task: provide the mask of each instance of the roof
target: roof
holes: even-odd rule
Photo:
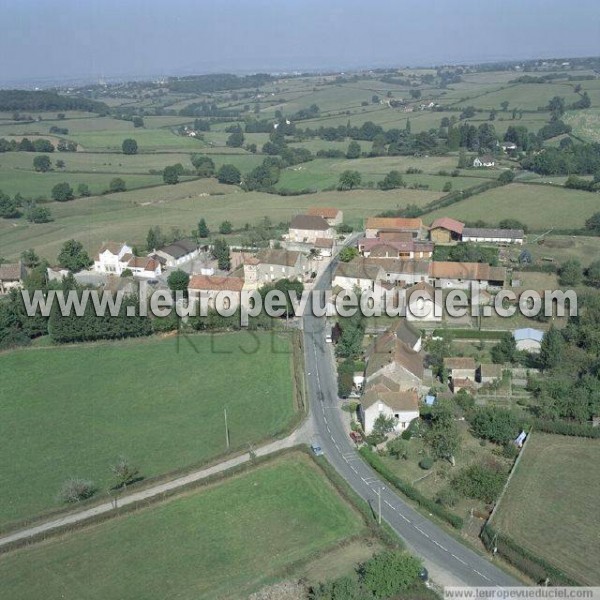
[[[486,263],[459,262],[445,261],[434,261],[429,264],[429,274],[432,278],[455,279],[486,281],[500,281],[504,282],[506,278],[506,269],[503,267],[491,267]]]
[[[394,411],[401,412],[417,412],[419,409],[418,394],[415,389],[404,391],[400,391],[396,384],[395,389],[387,390],[382,386],[377,386],[373,388],[370,385],[360,401],[364,409],[367,409],[380,401]]]
[[[243,289],[244,281],[242,278],[226,276],[222,277],[218,276],[195,275],[191,277],[187,289],[199,291],[234,291],[239,292]]]
[[[20,262],[16,263],[12,263],[0,264],[0,280],[5,281],[20,281],[24,277],[26,273],[23,264]]]
[[[474,381],[468,378],[457,378],[452,381],[452,387],[454,391],[457,388],[466,388],[475,389],[476,387]]]
[[[444,367],[448,369],[475,369],[476,365],[474,359],[471,357],[448,357],[443,360]]]
[[[394,362],[417,377],[422,379],[424,371],[422,354],[413,350],[389,331],[377,339],[367,351],[367,362],[366,373],[367,377],[374,375],[384,367],[392,362]]]
[[[399,241],[379,238],[364,238],[359,240],[358,245],[361,250],[370,252],[371,257],[385,256],[387,254],[397,254],[400,252],[432,252],[434,247],[433,243],[420,241],[412,239]]]
[[[149,255],[149,257],[160,263],[162,265],[166,265],[166,261],[167,262],[165,258],[154,253],[153,253]]]
[[[454,219],[447,217],[443,217],[435,220],[430,227],[430,229],[442,228],[456,233],[461,234],[464,227],[464,223]]]
[[[118,255],[121,251],[124,245],[128,245],[124,242],[117,242],[109,241],[103,243],[98,253],[99,255],[108,250],[111,254]]]
[[[313,215],[307,215],[301,214],[293,217],[290,224],[290,229],[325,231],[331,228],[329,225],[321,216]]]
[[[482,363],[480,366],[480,371],[481,377],[488,377],[501,378],[503,369],[502,370],[502,365],[498,364],[486,363]]]
[[[289,251],[282,249],[265,249],[257,254],[256,258],[260,264],[267,264],[291,267],[295,266],[301,254],[299,251]]]
[[[483,163],[490,163],[495,162],[495,160],[493,156],[489,154],[488,154],[478,157],[481,161]]]
[[[155,271],[158,267],[159,263],[153,258],[149,257],[132,257],[128,262],[128,267],[133,268],[139,268],[143,269],[147,271]]]
[[[176,241],[160,249],[160,251],[171,256],[176,259],[178,259],[197,250],[199,246],[194,241],[185,239]]]
[[[399,241],[397,242],[405,241],[409,241],[413,240],[413,236],[411,232],[403,231],[380,231],[378,237],[380,240],[391,241]]]
[[[315,216],[319,216],[325,219],[333,219],[337,217],[341,210],[333,207],[322,207],[312,206],[307,211],[307,215]]]
[[[523,329],[518,329],[513,332],[513,336],[516,341],[527,340],[532,340],[540,342],[542,341],[544,335],[543,331],[532,328],[521,328]]]
[[[387,273],[405,275],[403,274],[418,275],[428,275],[429,271],[429,262],[424,260],[409,260],[390,258],[383,258],[385,259],[375,258],[371,259],[371,257],[364,259],[366,265],[374,265],[379,266]]]
[[[401,218],[373,217],[367,218],[366,229],[377,229],[400,230],[407,230],[409,231],[422,229],[423,225],[421,218]]]
[[[367,279],[375,281],[379,278],[381,270],[380,265],[367,262],[369,260],[358,257],[347,263],[343,262],[339,262],[334,272],[333,277],[345,277],[359,279]]]
[[[332,248],[333,246],[333,239],[331,238],[316,238],[314,243],[314,247],[319,248]]]
[[[524,231],[521,229],[511,229],[489,228],[464,228],[462,235],[465,237],[476,237],[508,239],[524,239]]]
[[[405,319],[405,318],[400,320],[400,321],[394,330],[395,337],[408,345],[412,348],[422,337],[421,333],[410,323]]]

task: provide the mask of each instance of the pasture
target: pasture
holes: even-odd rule
[[[209,460],[226,452],[223,409],[227,407],[232,449],[239,449],[273,436],[284,429],[295,412],[292,390],[292,359],[289,337],[274,335],[245,333],[145,339],[72,346],[23,349],[0,354],[0,369],[3,374],[0,398],[0,450],[4,459],[0,497],[0,525],[26,518],[60,506],[56,497],[63,482],[71,477],[90,478],[104,494],[113,483],[110,467],[119,455],[124,455],[139,467],[141,474],[150,477]]]
[[[569,189],[548,185],[514,183],[507,186],[499,187],[471,197],[450,206],[427,214],[424,220],[429,223],[442,216],[449,216],[464,221],[472,221],[482,220],[490,224],[496,224],[503,219],[517,219],[535,231],[545,231],[551,228],[564,229],[575,229],[582,228],[586,219],[598,210],[598,200],[595,194],[583,191]]]
[[[594,514],[600,489],[600,472],[596,467],[600,459],[600,440],[534,433],[527,444],[522,458],[494,517],[492,525],[502,533],[512,538],[516,543],[560,569],[583,585],[597,585],[600,580],[600,547],[598,543],[598,524]]]
[[[121,517],[0,557],[0,595],[21,600],[38,600],[41,596],[74,600],[90,596],[126,600],[176,598],[183,600],[230,598],[244,598],[265,584],[288,576],[290,567],[365,531],[365,525],[360,515],[341,499],[316,465],[305,455],[298,453],[278,458],[220,482]],[[348,571],[354,565],[345,563]]]

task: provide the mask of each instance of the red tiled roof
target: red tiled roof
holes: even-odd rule
[[[195,275],[191,277],[187,289],[199,291],[234,291],[239,292],[242,290],[244,283],[243,279],[236,277],[230,277],[226,276],[222,277],[218,276]]]
[[[374,217],[367,218],[366,229],[380,229],[403,230],[418,230],[422,228],[423,224],[421,218],[396,218]]]
[[[337,217],[339,212],[339,209],[332,207],[315,207],[317,206],[308,208],[307,214],[313,216],[319,216],[325,219],[333,219]]]
[[[444,229],[460,234],[462,233],[464,227],[464,223],[448,217],[443,217],[435,220],[432,224],[430,230],[438,228]]]

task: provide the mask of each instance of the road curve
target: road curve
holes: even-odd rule
[[[303,327],[307,391],[316,438],[322,448],[327,459],[358,495],[368,502],[376,509],[378,505],[378,490],[381,494],[382,517],[403,540],[411,551],[422,559],[432,578],[438,585],[475,586],[517,586],[522,584],[488,560],[464,545],[413,508],[394,491],[358,454],[341,421],[334,364],[329,345],[325,341],[325,319],[314,317],[308,309],[303,318]],[[336,263],[335,259],[324,272],[315,285],[316,291],[330,288],[331,275]]]

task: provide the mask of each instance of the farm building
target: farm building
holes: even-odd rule
[[[543,331],[532,328],[521,328],[523,329],[518,329],[513,332],[513,336],[516,342],[517,350],[523,350],[532,353],[539,353],[541,349],[541,343],[544,335]]]
[[[444,367],[447,371],[449,376],[453,380],[463,380],[467,379],[473,382],[475,381],[476,367],[474,359],[470,357],[448,357],[443,360]]]
[[[347,290],[353,290],[356,286],[363,291],[374,291],[376,283],[383,278],[383,270],[380,264],[374,263],[367,263],[366,259],[357,258],[347,263],[340,262],[333,273],[332,288],[338,287]]]
[[[26,275],[26,270],[24,266],[21,262],[14,263],[0,264],[0,294],[7,294],[12,289],[17,289],[22,286],[23,280]]]
[[[188,294],[191,303],[205,301],[208,308],[214,308],[217,295],[221,292],[233,294],[239,296],[244,286],[244,279],[238,277],[222,276],[193,275],[188,284]]]
[[[319,256],[326,257],[331,257],[333,253],[334,241],[332,238],[317,238],[312,246],[319,251]]]
[[[163,259],[166,266],[171,267],[178,266],[197,257],[200,251],[197,243],[190,240],[178,240],[154,252],[155,256]]]
[[[464,227],[464,223],[448,217],[442,217],[433,222],[430,228],[430,239],[435,243],[449,243],[461,240]]]
[[[425,322],[430,321],[442,321],[443,307],[442,299],[436,296],[434,287],[425,282],[420,282],[404,290],[404,296],[406,304],[406,319],[409,321]]]
[[[403,285],[412,285],[419,282],[429,280],[429,261],[420,260],[382,259],[369,257],[371,258],[364,259],[365,264],[379,267],[383,270],[382,278],[385,282]]]
[[[517,145],[513,142],[505,141],[500,144],[500,145],[503,150],[503,151],[508,152],[514,151],[517,149]]]
[[[493,156],[489,155],[485,155],[480,157],[476,157],[473,162],[473,167],[479,168],[483,167],[487,168],[491,168],[495,166],[495,160]]]
[[[500,380],[502,377],[502,365],[489,363],[482,363],[477,370],[478,381],[483,384],[490,383]]]
[[[358,241],[358,249],[362,256],[372,258],[390,258],[410,260],[425,260],[432,258],[434,246],[433,243],[412,239],[406,241],[384,240],[380,238],[365,238]]]
[[[520,229],[510,229],[470,228],[464,228],[462,234],[462,242],[493,243],[502,244],[523,244],[525,236],[524,231]]]
[[[329,225],[333,227],[342,224],[343,220],[343,212],[337,208],[331,207],[310,207],[307,211],[306,215],[314,216],[318,216],[326,220]]]
[[[381,233],[409,233],[413,237],[419,238],[422,237],[424,227],[421,218],[395,218],[371,217],[367,219],[365,227],[366,237],[371,238],[381,237]]]
[[[248,258],[244,263],[243,270],[245,282],[245,289],[255,289],[267,283],[283,279],[298,281],[302,281],[308,273],[308,261],[306,257],[303,253],[295,251],[289,251],[281,249],[265,249],[253,257]]]
[[[446,288],[468,289],[472,283],[478,283],[481,288],[491,287],[500,288],[504,286],[506,279],[506,269],[503,267],[493,267],[484,263],[466,263],[446,261],[432,261],[429,266],[429,278],[431,282],[439,282],[440,286]]]

